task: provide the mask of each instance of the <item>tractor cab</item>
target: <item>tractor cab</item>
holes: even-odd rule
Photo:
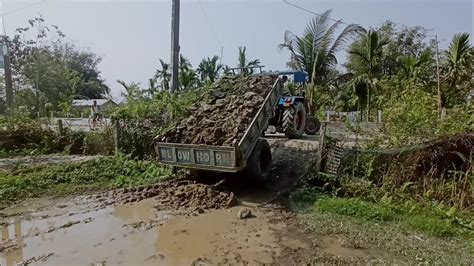
[[[283,83],[282,89],[280,93],[281,95],[277,104],[274,109],[274,114],[270,121],[269,125],[274,126],[277,132],[284,133],[289,138],[301,138],[303,134],[314,135],[319,131],[320,123],[315,117],[309,114],[308,105],[305,98],[306,92],[307,73],[302,71],[283,71],[279,72],[271,72],[271,75],[278,75],[281,79]]]

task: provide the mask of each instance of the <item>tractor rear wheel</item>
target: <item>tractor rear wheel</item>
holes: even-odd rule
[[[286,137],[290,139],[302,138],[303,133],[305,128],[306,122],[306,112],[303,103],[296,103],[290,108],[284,111],[283,116],[282,127]]]
[[[319,130],[321,125],[320,121],[316,118],[312,116],[308,116],[306,119],[305,133],[308,135],[315,135]]]
[[[247,176],[260,181],[266,180],[270,178],[271,174],[271,170],[272,158],[271,149],[269,143],[264,139],[259,139],[256,144],[252,152],[247,161],[247,167],[246,172]]]

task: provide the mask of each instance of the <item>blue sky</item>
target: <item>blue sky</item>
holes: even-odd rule
[[[118,79],[146,83],[148,78],[152,76],[159,64],[159,57],[169,62],[170,52],[170,22],[171,0],[102,0],[98,1],[60,0],[27,1],[15,0],[4,0],[5,24],[7,34],[13,34],[15,28],[26,25],[28,19],[41,14],[48,24],[58,25],[68,38],[81,47],[87,48],[104,58],[100,66],[103,76],[112,89],[112,94],[117,100],[120,96],[120,86],[114,81]],[[239,46],[246,46],[250,60],[258,57],[267,69],[281,70],[286,68],[285,63],[289,56],[287,52],[277,52],[277,45],[283,41],[283,32],[287,29],[295,33],[302,33],[305,24],[314,16],[290,6],[279,0],[181,0],[181,29],[180,36],[181,52],[196,66],[203,57],[219,55],[223,46],[223,63],[234,66],[237,60],[237,51]],[[318,13],[332,8],[332,17],[350,23],[357,23],[365,27],[379,25],[387,20],[410,26],[420,25],[429,29],[441,39],[441,48],[446,48],[453,34],[461,32],[473,33],[473,4],[471,0],[318,0],[290,1]],[[340,53],[339,62],[345,61],[345,54]],[[24,8],[37,2],[41,3]]]

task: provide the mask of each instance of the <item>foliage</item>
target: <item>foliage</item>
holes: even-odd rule
[[[432,208],[423,208],[412,202],[407,202],[401,205],[392,203],[388,197],[381,201],[376,203],[355,198],[349,199],[321,196],[315,201],[314,205],[317,211],[332,213],[345,216],[349,216],[364,220],[383,222],[396,222],[411,228],[431,235],[440,236],[459,236],[470,237],[474,236],[474,232],[472,227],[474,224],[474,220],[455,213],[455,209],[448,210]]]
[[[201,82],[205,82],[214,83],[218,77],[220,69],[224,66],[221,65],[216,62],[220,59],[219,58],[218,56],[214,56],[211,58],[202,59],[202,60],[197,69],[197,71],[200,75]]]
[[[447,85],[443,92],[448,99],[444,99],[443,107],[446,103],[450,105],[458,104],[466,98],[467,94],[472,88],[472,61],[474,57],[470,43],[470,35],[467,33],[461,33],[454,36],[450,44],[448,51],[445,52],[446,60],[444,67],[444,74]]]
[[[11,203],[20,200],[31,197],[36,197],[44,195],[50,195],[55,196],[73,192],[85,191],[151,184],[165,180],[171,176],[171,170],[168,168],[149,161],[136,161],[124,156],[116,157],[103,157],[80,163],[59,164],[54,165],[38,166],[19,168],[8,173],[0,171],[0,205]]]
[[[153,156],[154,152],[152,146],[154,138],[185,116],[188,108],[197,101],[202,92],[205,88],[176,92],[173,94],[167,91],[161,91],[150,98],[144,98],[128,100],[126,104],[119,106],[112,116],[114,120],[119,120],[121,125],[120,142],[120,148],[123,153],[130,154],[134,157],[146,157]]]
[[[107,155],[112,153],[114,149],[112,134],[112,129],[108,127],[105,131],[97,132],[81,132],[72,131],[65,127],[62,135],[49,129],[42,129],[41,122],[31,119],[26,111],[21,109],[16,109],[8,115],[10,116],[0,116],[0,157],[19,155],[31,155],[56,153],[79,154],[102,154]]]
[[[410,141],[414,142],[422,140],[432,139],[435,134],[438,125],[437,120],[437,114],[436,99],[434,95],[418,90],[410,90],[403,93],[390,99],[384,110],[384,129],[390,143],[396,145],[405,144]]]
[[[361,107],[362,94],[366,96],[366,102],[365,100],[367,115],[367,120],[369,117],[371,95],[375,93],[376,87],[381,74],[382,56],[384,46],[388,44],[389,40],[379,35],[378,32],[369,30],[365,35],[363,35],[359,43],[353,45],[349,53],[354,59],[352,60],[358,64],[358,71],[356,76],[352,82],[355,93],[359,96],[359,107]],[[359,91],[362,87],[365,91]]]
[[[258,66],[260,64],[260,60],[258,59],[253,60],[249,61],[247,58],[246,49],[245,45],[244,47],[239,47],[238,58],[238,63],[237,68],[241,68],[240,73],[241,74],[246,75],[250,75],[254,73],[254,69],[250,67]]]
[[[61,102],[69,102],[73,99],[103,98],[108,94],[109,90],[100,76],[100,72],[97,67],[102,59],[89,51],[81,50],[65,39],[65,35],[54,25],[44,25],[44,19],[40,17],[29,20],[29,27],[17,28],[15,36],[8,40],[10,49],[14,86],[16,91],[15,100],[17,106],[22,105],[31,107],[35,112],[43,111],[46,103],[52,104],[53,108],[58,109]]]
[[[286,49],[290,52],[290,61],[286,64],[293,69],[302,70],[306,71],[310,78],[310,82],[319,85],[327,83],[327,78],[329,73],[337,64],[336,54],[341,48],[344,43],[357,34],[364,31],[361,27],[355,24],[351,24],[345,27],[341,33],[336,37],[334,36],[337,29],[342,23],[340,20],[330,25],[330,18],[331,10],[327,10],[322,15],[314,17],[307,25],[302,36],[297,36],[289,31],[285,31],[284,42],[278,46],[279,50]]]

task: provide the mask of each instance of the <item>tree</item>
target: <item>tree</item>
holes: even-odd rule
[[[11,38],[7,39],[10,48],[10,52],[14,87],[15,91],[15,102],[19,105],[28,106],[31,110],[38,111],[44,110],[45,104],[50,104],[55,109],[59,109],[66,102],[70,102],[74,99],[105,98],[110,90],[101,77],[98,68],[101,58],[89,51],[80,49],[65,39],[65,35],[54,25],[45,25],[42,17],[28,20],[29,26],[16,29],[16,34]],[[34,38],[28,38],[33,34]]]
[[[431,71],[432,69],[433,57],[433,53],[430,49],[426,49],[420,56],[406,55],[398,57],[397,61],[400,68],[400,72],[401,78],[423,85],[426,85],[431,79],[432,75]]]
[[[328,74],[337,64],[336,53],[341,49],[343,44],[351,38],[364,31],[363,28],[356,24],[351,24],[345,27],[339,35],[335,38],[335,33],[342,23],[342,21],[338,21],[330,25],[330,18],[331,10],[327,10],[322,15],[314,17],[307,25],[302,36],[298,36],[287,30],[284,36],[284,42],[278,46],[278,50],[287,49],[290,53],[290,61],[286,64],[293,69],[306,71],[310,78],[310,82],[320,85],[327,81]]]
[[[128,102],[139,99],[140,98],[143,96],[143,93],[140,88],[140,84],[138,83],[132,82],[128,84],[122,80],[117,80],[117,84],[118,82],[125,90],[125,92],[121,92],[122,96],[126,98]]]
[[[472,58],[473,60],[472,48],[470,45],[470,36],[468,33],[455,34],[450,44],[449,49],[445,52],[446,62],[443,70],[444,74],[444,78],[448,85],[449,91],[442,93],[445,94],[448,92],[452,94],[459,94],[463,97],[471,87],[472,71]],[[445,99],[442,103],[443,107],[445,104]]]
[[[208,81],[212,83],[215,81],[218,76],[220,70],[223,66],[222,65],[217,63],[219,59],[218,55],[211,58],[202,59],[202,60],[197,69],[197,72],[200,74],[201,82]]]
[[[245,75],[249,75],[254,73],[254,69],[250,67],[258,66],[260,64],[260,60],[258,59],[257,59],[250,61],[247,58],[246,52],[246,48],[245,46],[243,47],[239,47],[238,64],[238,68],[241,68],[240,71],[241,74]]]
[[[167,62],[166,64],[162,59],[159,59],[160,65],[161,65],[161,69],[157,69],[155,74],[154,78],[160,81],[162,90],[166,90],[167,91],[169,90],[170,80],[171,79],[170,66]]]
[[[181,89],[184,90],[195,87],[198,83],[199,80],[196,71],[193,69],[191,64],[189,60],[182,55],[180,54],[179,72],[178,77],[179,82],[180,86]]]
[[[376,31],[369,30],[362,38],[360,42],[356,45],[353,45],[349,53],[358,62],[359,70],[361,70],[353,81],[354,87],[356,90],[363,83],[366,87],[366,104],[367,120],[368,122],[370,111],[370,96],[374,89],[381,69],[381,62],[383,47],[388,44],[389,40],[380,36]]]

